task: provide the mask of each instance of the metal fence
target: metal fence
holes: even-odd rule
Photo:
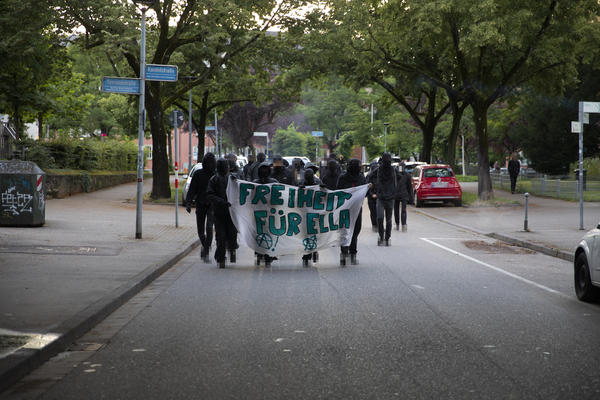
[[[579,181],[573,179],[554,177],[548,177],[546,174],[541,176],[530,178],[520,176],[517,181],[517,190],[520,192],[528,192],[534,195],[544,196],[574,200],[579,199]],[[510,190],[510,177],[506,174],[491,173],[492,187],[506,190]],[[595,192],[600,193],[600,181],[592,181],[584,179],[584,192]]]

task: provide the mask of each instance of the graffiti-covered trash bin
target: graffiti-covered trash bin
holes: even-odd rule
[[[0,194],[1,198],[0,209],[0,226],[42,226],[45,222],[45,186],[46,178],[45,174],[34,162],[24,161],[0,161]]]

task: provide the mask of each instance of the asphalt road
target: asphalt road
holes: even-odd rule
[[[574,297],[572,286],[572,266],[568,262],[505,245],[410,212],[408,233],[393,232],[391,247],[376,247],[376,234],[365,228],[360,237],[359,266],[339,267],[337,249],[322,250],[319,264],[302,269],[300,257],[286,257],[274,263],[270,270],[254,266],[251,250],[241,248],[236,265],[219,271],[214,264],[203,264],[195,251],[86,336],[72,349],[49,362],[1,398],[84,399],[557,399],[600,399],[600,304],[583,304]]]

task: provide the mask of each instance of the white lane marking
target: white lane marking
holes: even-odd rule
[[[424,287],[419,285],[413,284],[414,285],[410,285],[414,288],[422,290],[426,289]]]
[[[571,299],[571,296],[568,296],[558,291],[525,278],[492,265],[484,262],[462,253],[432,241],[427,238],[419,238],[422,240],[449,252],[486,267],[495,271],[503,274],[538,288],[548,292],[562,297]]]

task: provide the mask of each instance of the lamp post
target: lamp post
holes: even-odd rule
[[[146,38],[145,26],[146,12],[150,6],[156,3],[156,0],[134,0],[134,3],[140,5],[142,14],[141,23],[140,63],[140,84],[138,130],[138,152],[137,175],[136,222],[136,228],[135,239],[142,239],[142,215],[143,193],[143,178],[144,150],[143,146],[144,140],[145,108],[145,64],[146,50],[145,46]]]
[[[387,133],[388,127],[390,124],[388,122],[384,122],[384,152],[387,152]]]

